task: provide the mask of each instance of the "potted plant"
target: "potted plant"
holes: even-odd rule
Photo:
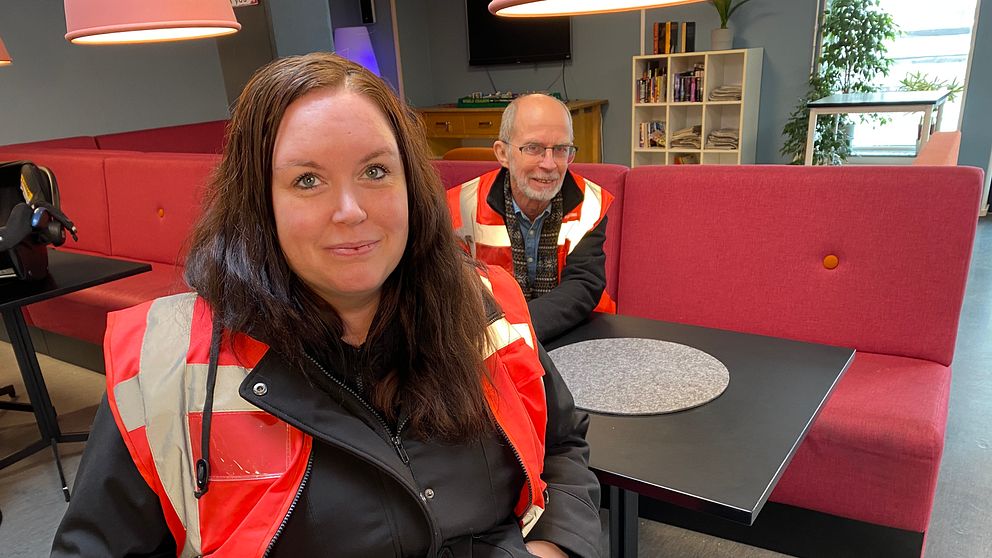
[[[808,102],[836,93],[873,92],[880,88],[874,83],[878,77],[887,75],[893,60],[887,56],[886,42],[896,38],[897,28],[891,16],[879,8],[879,0],[832,0],[823,15],[822,44],[818,60],[811,74],[807,94],[800,100],[783,129],[785,141],[780,153],[791,158],[792,164],[801,164],[804,160],[809,111]],[[846,115],[826,115],[817,119],[814,148],[814,164],[841,164],[850,154],[849,129],[853,121]]]
[[[719,15],[721,23],[721,28],[711,30],[711,50],[725,50],[733,48],[733,31],[728,28],[728,22],[731,15],[739,8],[751,0],[739,0],[736,2],[733,0],[710,0],[710,2],[715,8]]]

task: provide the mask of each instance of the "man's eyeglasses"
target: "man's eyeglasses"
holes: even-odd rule
[[[578,148],[576,146],[563,144],[550,146],[546,146],[535,143],[529,143],[519,146],[504,142],[508,145],[515,147],[525,156],[536,159],[544,157],[547,150],[552,150],[553,159],[560,162],[573,162]]]

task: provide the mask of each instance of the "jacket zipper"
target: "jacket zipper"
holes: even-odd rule
[[[374,407],[358,394],[347,384],[328,372],[321,364],[308,354],[308,359],[327,377],[361,403],[378,421],[386,433],[403,464],[409,466],[409,456],[402,444],[401,434],[403,429],[409,421],[409,417],[404,418],[397,427],[395,435],[392,433],[385,420]],[[414,497],[427,519],[433,533],[431,547],[429,555],[433,556],[439,531],[426,503],[417,491],[412,489],[400,478],[393,475],[398,480],[400,485],[407,489],[408,493]]]
[[[530,474],[527,469],[522,458],[517,449],[503,428],[494,417],[494,422],[501,435],[507,442],[524,474],[528,489],[528,504],[523,512],[525,513],[530,509],[533,504],[533,486]],[[518,521],[522,520],[523,516],[522,515],[517,517]]]
[[[386,421],[375,408],[343,381],[326,371],[323,366],[309,355],[307,355],[310,361],[314,363],[322,373],[355,398],[374,416],[383,428],[404,465],[408,465],[410,460],[408,454],[402,444],[401,433],[408,422],[408,418],[404,418],[397,427],[395,434],[393,434]]]
[[[273,537],[270,541],[262,558],[267,558],[270,554],[275,544],[283,532],[291,515],[295,509],[301,497],[303,491],[308,482],[311,473],[313,460],[313,451],[311,450],[304,475],[293,500],[277,530]]]

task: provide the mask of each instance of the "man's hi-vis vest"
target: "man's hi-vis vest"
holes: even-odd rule
[[[109,406],[138,472],[158,496],[180,557],[203,556],[241,558],[263,556],[300,490],[313,443],[312,437],[247,402],[238,395],[240,383],[268,350],[264,344],[238,333],[231,344],[223,343],[219,357],[210,431],[210,490],[196,500],[194,464],[200,456],[202,422],[211,335],[211,315],[207,304],[192,293],[162,298],[109,314],[105,346]],[[492,380],[484,390],[490,409],[523,464],[526,480],[515,508],[524,535],[535,525],[544,509],[546,484],[542,480],[547,412],[542,376],[544,372],[533,346],[533,333],[525,303],[513,278],[494,268],[484,282],[491,287],[505,314],[488,327],[485,361]]]
[[[497,169],[479,177],[447,190],[447,200],[456,234],[463,243],[463,247],[475,258],[491,266],[500,266],[513,276],[513,258],[511,244],[504,217],[487,203],[487,199],[501,169]],[[599,225],[606,214],[614,198],[607,190],[575,173],[570,173],[582,194],[582,201],[574,208],[564,214],[557,242],[557,268],[560,281],[567,257],[587,233]],[[604,289],[595,311],[610,313],[616,313],[616,304]]]

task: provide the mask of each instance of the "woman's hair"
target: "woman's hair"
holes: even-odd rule
[[[371,394],[375,405],[394,421],[400,405],[410,414],[410,428],[422,437],[456,441],[475,438],[493,427],[482,388],[485,369],[482,356],[487,322],[484,300],[491,300],[464,253],[457,247],[440,179],[429,161],[429,151],[420,118],[396,97],[387,84],[360,66],[327,52],[281,58],[256,71],[240,96],[230,122],[222,159],[207,187],[204,213],[193,229],[186,264],[186,280],[210,305],[215,317],[228,331],[245,333],[269,345],[300,370],[312,369],[306,352],[343,343],[341,317],[291,270],[279,246],[272,204],[272,158],[277,132],[288,106],[303,95],[319,89],[344,90],[361,95],[377,106],[391,127],[398,146],[406,177],[409,214],[409,236],[403,257],[385,283],[366,344],[374,347],[387,327],[402,338],[385,344],[399,348],[403,359],[396,371],[377,382]]]

